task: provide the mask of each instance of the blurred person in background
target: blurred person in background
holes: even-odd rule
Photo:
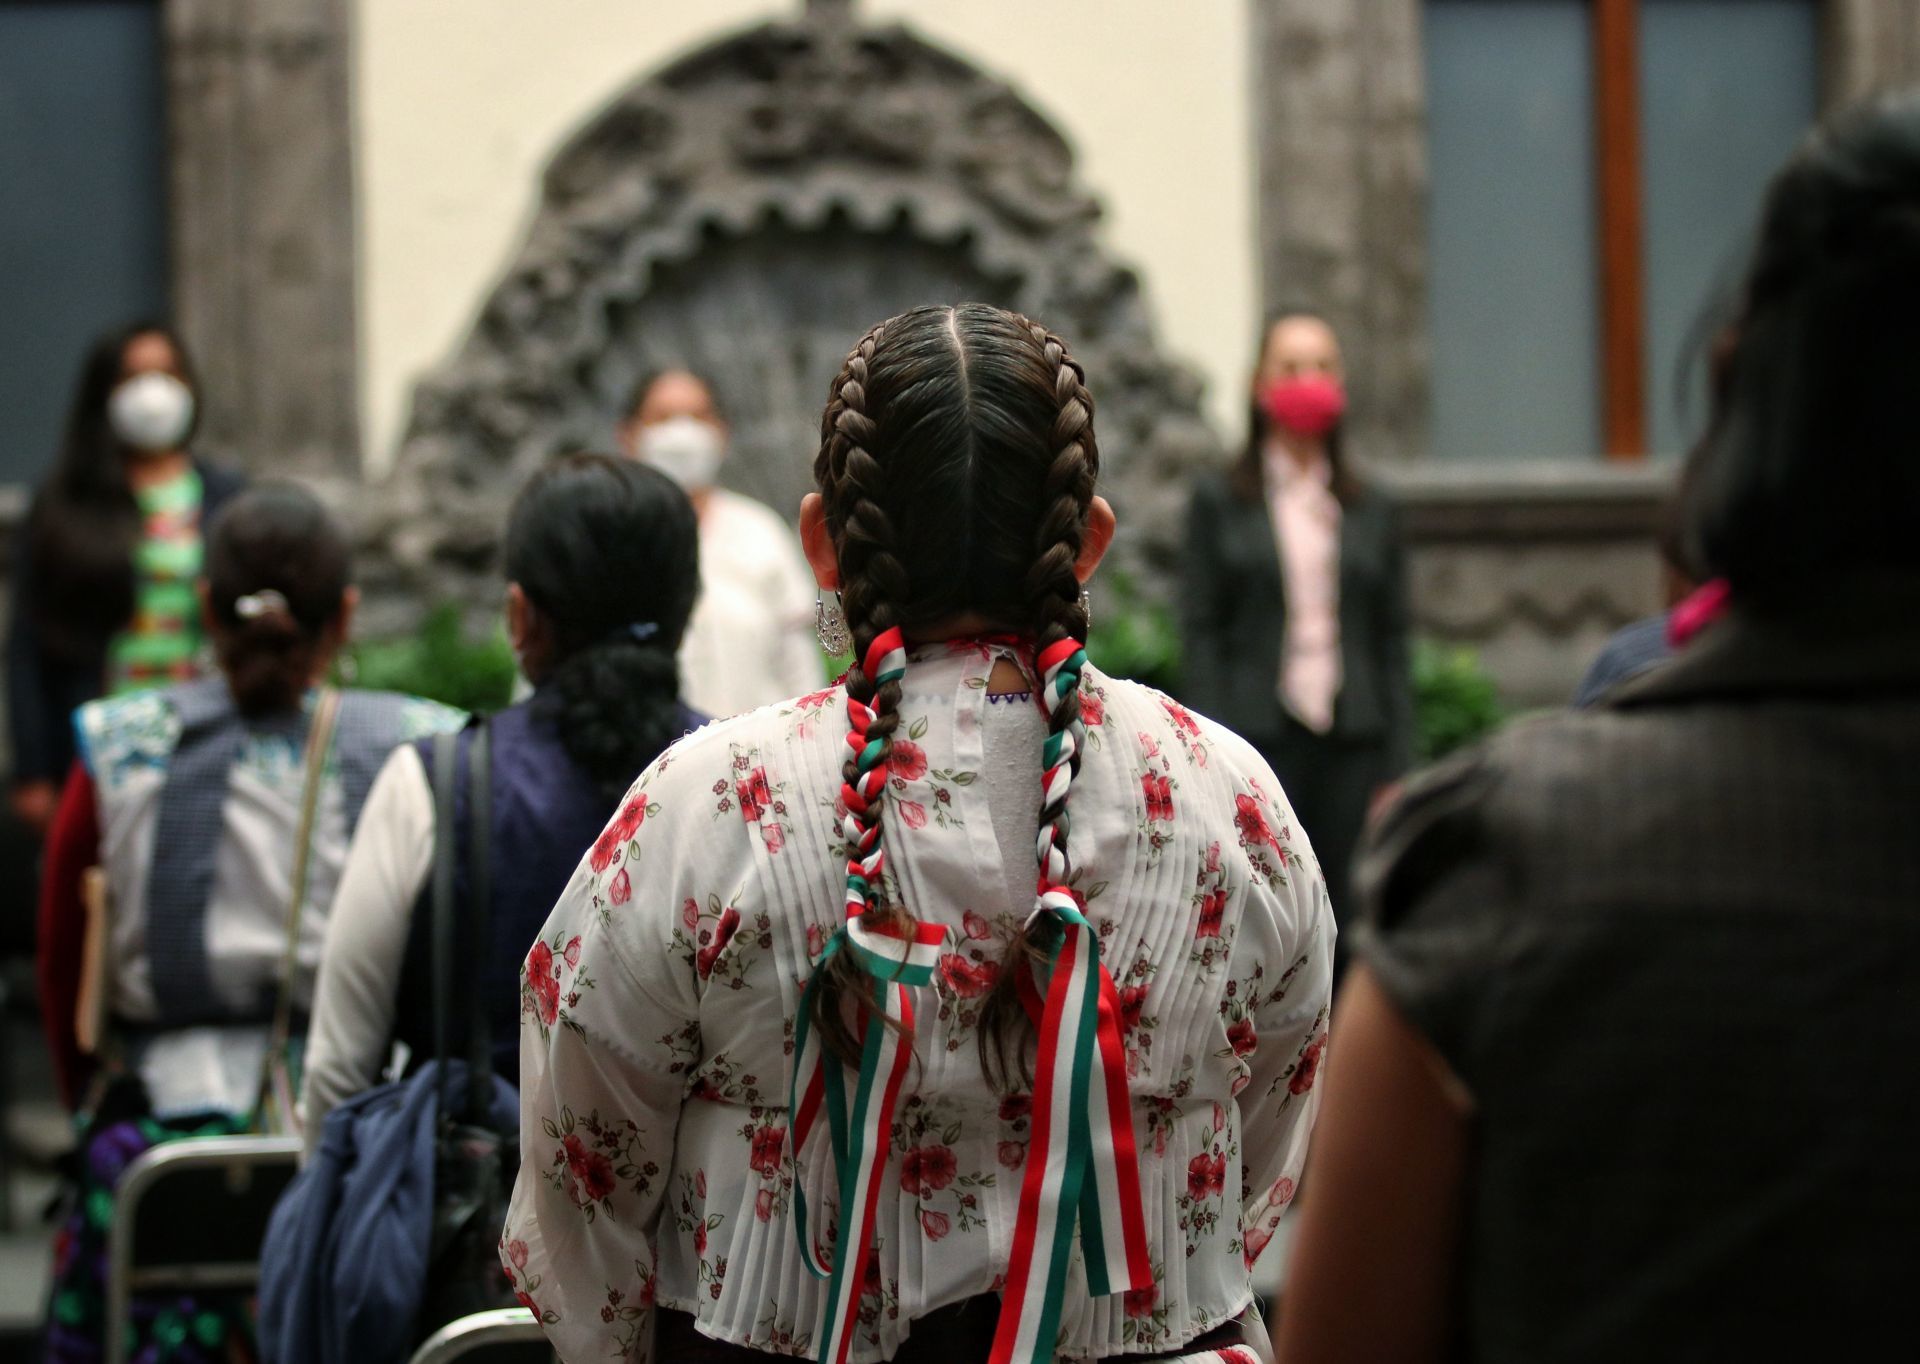
[[[666,474],[688,492],[700,522],[700,594],[679,655],[686,702],[708,715],[727,716],[814,690],[824,678],[824,664],[812,636],[815,587],[794,531],[785,518],[763,504],[719,486],[718,477],[727,452],[729,430],[707,380],[677,367],[644,377],[635,387],[627,419],[620,428],[621,447],[631,456]]]
[[[1191,705],[1250,739],[1272,765],[1319,855],[1336,916],[1348,913],[1351,859],[1372,802],[1411,762],[1414,722],[1406,582],[1396,510],[1386,497],[1359,480],[1347,459],[1342,422],[1346,408],[1343,357],[1331,325],[1310,310],[1284,309],[1264,330],[1254,377],[1247,446],[1230,470],[1201,478],[1193,492],[1183,563],[1183,696]]]
[[[138,323],[100,337],[84,361],[60,451],[29,512],[15,572],[7,657],[7,709],[14,761],[10,808],[29,828],[45,833],[75,749],[69,716],[93,698],[187,680],[200,669],[202,637],[194,586],[203,560],[202,528],[243,483],[239,478],[188,453],[200,413],[198,388],[187,353],[175,333],[156,323]]]
[[[58,1245],[49,1359],[92,1359],[99,1353],[106,1235],[113,1183],[132,1156],[161,1141],[245,1130],[261,1098],[275,1011],[285,990],[295,1019],[307,1011],[333,893],[375,775],[395,745],[461,723],[461,712],[393,692],[342,693],[311,827],[304,826],[308,733],[329,667],[347,638],[356,599],[345,533],[311,494],[290,485],[266,485],[235,496],[209,528],[199,602],[219,672],[189,683],[86,704],[75,717],[80,752],[50,833],[40,915],[40,1004],[63,1096],[87,1120],[80,1151],[79,1198]],[[87,987],[104,992],[110,1032],[99,1064],[81,1053],[77,1024],[86,933],[102,931],[102,974]],[[201,1321],[174,1303],[139,1316],[142,1339],[190,1329],[207,1359],[222,1359],[236,1319],[223,1307]],[[96,866],[104,873],[108,916],[89,931],[84,882]],[[306,874],[302,904],[292,904],[304,827]],[[280,979],[297,921],[293,981]]]
[[[495,1071],[512,1083],[518,1080],[521,963],[581,856],[607,826],[632,780],[670,744],[705,720],[681,702],[676,656],[698,588],[698,531],[689,499],[671,479],[651,468],[603,455],[565,456],[532,478],[513,506],[505,538],[508,630],[523,671],[536,688],[530,698],[486,720],[489,754],[491,895],[478,984],[490,1019]],[[397,1039],[417,1063],[433,1056],[429,890],[436,838],[430,755],[425,743],[395,750],[375,784],[334,900],[314,1003],[303,1096],[307,1148],[316,1148],[327,1112],[378,1080]],[[456,818],[465,829],[469,733],[460,736]],[[467,904],[468,833],[455,855],[457,905]],[[454,1038],[453,1052],[464,1055],[465,1038]]]
[[[1920,929],[1920,413],[1913,394],[1920,339],[1920,102],[1909,94],[1853,110],[1813,133],[1772,182],[1705,433],[1678,492],[1682,556],[1690,578],[1726,582],[1726,605],[1668,663],[1613,691],[1596,709],[1528,722],[1415,780],[1374,835],[1362,868],[1368,911],[1338,1015],[1330,1089],[1281,1324],[1288,1364],[1333,1360],[1883,1359],[1912,1350],[1910,1292],[1920,1200],[1910,1169],[1920,1141],[1920,1018],[1913,993]]]

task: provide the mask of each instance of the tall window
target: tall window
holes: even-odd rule
[[[1687,364],[1706,305],[1738,272],[1768,175],[1816,116],[1817,17],[1815,0],[1430,0],[1424,15],[1429,100],[1430,228],[1435,451],[1459,458],[1621,457],[1677,453],[1700,415],[1697,367]]]

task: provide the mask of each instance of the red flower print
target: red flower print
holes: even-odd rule
[[[1247,1230],[1244,1237],[1244,1248],[1243,1257],[1245,1266],[1251,1270],[1259,1256],[1270,1242],[1272,1237],[1272,1231],[1263,1226],[1255,1226]]]
[[[1124,987],[1118,991],[1118,999],[1121,1020],[1124,1030],[1131,1032],[1139,1026],[1148,992],[1143,984]]]
[[[1015,1094],[1003,1097],[999,1109],[999,1116],[1002,1122],[1016,1122],[1029,1116],[1032,1106],[1032,1097],[1026,1094]]]
[[[704,1202],[707,1196],[707,1182],[703,1169],[697,1169],[694,1184],[695,1195]]]
[[[927,1238],[933,1242],[942,1239],[949,1233],[951,1226],[949,1217],[942,1213],[928,1209],[922,1209],[920,1215],[923,1231]]]
[[[942,1145],[915,1147],[906,1153],[902,1163],[901,1185],[904,1191],[918,1195],[933,1193],[945,1188],[951,1183],[957,1171],[957,1160],[951,1149]]]
[[[706,1224],[704,1218],[695,1224],[694,1231],[694,1245],[697,1257],[704,1258],[708,1247],[708,1236]]]
[[[897,805],[903,820],[907,827],[917,829],[925,827],[928,817],[924,806],[918,802],[901,800]]]
[[[771,1189],[762,1188],[757,1192],[755,1202],[755,1213],[757,1220],[764,1222],[770,1221],[772,1215],[773,1201],[773,1193]]]
[[[824,689],[799,697],[796,704],[799,708],[808,709],[820,707],[832,696],[832,689]]]
[[[1126,1316],[1133,1318],[1143,1318],[1151,1316],[1157,1300],[1158,1284],[1141,1289],[1127,1290],[1124,1294],[1123,1303]]]
[[[818,958],[825,949],[826,931],[820,924],[809,924],[807,930],[807,951],[810,959]]]
[[[1258,801],[1250,795],[1242,794],[1235,797],[1236,811],[1235,820],[1243,845],[1264,845],[1279,851],[1280,847],[1267,822],[1264,811]]]
[[[941,976],[954,994],[962,998],[977,998],[987,993],[996,981],[998,972],[998,963],[989,962],[976,964],[957,954],[948,954],[941,958],[939,964]]]
[[[1270,1207],[1283,1208],[1290,1204],[1295,1194],[1295,1182],[1289,1177],[1282,1176],[1269,1190],[1268,1203]]]
[[[997,1158],[1001,1166],[1009,1170],[1019,1169],[1024,1162],[1027,1150],[1026,1143],[1014,1141],[1005,1141],[998,1144]]]
[[[1084,691],[1081,695],[1080,708],[1080,718],[1088,728],[1102,725],[1104,720],[1104,703],[1099,697]]]
[[[567,943],[563,954],[566,965],[570,968],[577,968],[582,953],[582,938],[578,935],[574,935]]]
[[[862,1279],[862,1296],[880,1296],[883,1287],[880,1274],[878,1255],[869,1251]]]
[[[508,1258],[516,1270],[524,1270],[528,1262],[529,1254],[528,1247],[524,1241],[512,1240],[507,1245]]]
[[[776,854],[782,851],[784,844],[784,832],[781,826],[777,824],[767,824],[761,830],[764,844],[768,852]]]
[[[984,941],[991,937],[991,928],[985,917],[972,910],[966,910],[963,914],[963,929],[966,938],[973,941]]]
[[[1323,1032],[1305,1049],[1289,1082],[1289,1092],[1294,1095],[1304,1094],[1311,1089],[1315,1081],[1327,1038]]]
[[[616,855],[627,840],[617,823],[608,826],[597,838],[592,848],[589,859],[591,868],[596,874],[603,873],[612,863]]]
[[[697,930],[700,915],[698,904],[693,898],[689,897],[683,903],[681,918],[684,925],[689,931]]]
[[[714,964],[737,931],[740,921],[738,909],[730,907],[723,911],[710,942],[696,953],[696,967],[701,980],[710,978]]]
[[[608,1157],[586,1147],[577,1134],[568,1134],[563,1140],[563,1148],[568,1169],[584,1188],[589,1201],[597,1202],[609,1196],[615,1188],[613,1168]]]
[[[928,769],[928,763],[924,749],[919,744],[909,741],[896,739],[892,744],[888,762],[892,775],[908,781],[917,781],[925,775]]]
[[[766,807],[772,803],[772,795],[764,767],[753,769],[747,778],[736,783],[736,791],[743,820],[748,823],[758,823]]]
[[[786,1134],[786,1127],[766,1126],[757,1130],[752,1139],[749,1165],[754,1172],[764,1177],[773,1177],[779,1173]]]
[[[1163,699],[1163,705],[1176,727],[1190,736],[1198,736],[1200,732],[1199,727],[1191,713],[1178,703],[1170,700]]]
[[[1243,1057],[1254,1051],[1257,1044],[1257,1037],[1254,1022],[1249,1018],[1243,1018],[1231,1024],[1226,1031],[1226,1035],[1235,1055]]]
[[[1210,1174],[1211,1157],[1203,1153],[1194,1157],[1189,1163],[1187,1182],[1188,1195],[1192,1198],[1198,1200],[1206,1197]]]
[[[608,897],[613,905],[622,905],[628,902],[631,897],[631,884],[628,870],[624,866],[616,875],[609,887]]]
[[[545,942],[536,942],[529,954],[526,966],[527,982],[534,996],[538,1015],[543,1023],[551,1027],[556,1020],[559,1004],[559,987],[552,950]]]
[[[1171,791],[1171,779],[1164,775],[1148,773],[1142,776],[1142,785],[1147,807],[1147,817],[1150,822],[1167,822],[1173,819],[1174,812]]]
[[[1196,929],[1196,938],[1218,938],[1221,934],[1227,897],[1227,893],[1224,888],[1216,888],[1202,897],[1199,920]]]
[[[540,1310],[532,1297],[526,1291],[516,1290],[515,1297],[520,1306],[533,1313],[537,1318],[540,1314]]]
[[[643,792],[634,795],[628,800],[614,820],[612,826],[620,831],[620,841],[624,842],[632,839],[644,822],[647,812],[647,797]]]

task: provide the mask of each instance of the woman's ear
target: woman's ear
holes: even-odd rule
[[[507,587],[505,617],[510,645],[517,656],[525,651],[531,631],[531,605],[523,588],[516,582],[510,582]]]
[[[1075,576],[1084,584],[1090,579],[1112,543],[1117,527],[1116,515],[1105,497],[1095,495],[1090,504],[1086,526],[1082,536],[1082,546],[1075,564]]]
[[[334,642],[334,647],[342,649],[351,638],[353,621],[360,601],[360,593],[357,586],[349,585],[343,589],[333,631],[337,637]]]
[[[823,498],[817,493],[809,493],[803,499],[800,510],[800,534],[804,552],[818,584],[823,591],[839,591],[841,580],[836,550],[827,524]]]

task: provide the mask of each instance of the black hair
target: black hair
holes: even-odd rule
[[[1245,501],[1260,501],[1265,495],[1265,451],[1273,425],[1256,392],[1250,399],[1246,441],[1227,474],[1230,491]],[[1331,489],[1343,504],[1353,501],[1363,488],[1344,457],[1344,418],[1327,433],[1324,442],[1332,477]],[[1321,322],[1331,328],[1332,324],[1324,314],[1310,307],[1288,304],[1275,309],[1267,315],[1254,349],[1255,368],[1264,360],[1274,329],[1287,320],[1302,318]]]
[[[1920,356],[1920,97],[1889,94],[1848,111],[1813,132],[1775,177],[1767,193],[1754,255],[1714,381],[1710,422],[1683,475],[1677,501],[1680,554],[1693,577],[1726,577],[1741,601],[1760,603],[1817,588],[1848,570],[1920,567],[1920,406],[1914,402],[1914,371]]]
[[[339,620],[351,576],[350,550],[344,529],[311,492],[290,483],[259,484],[233,498],[215,518],[207,534],[205,580],[215,653],[240,710],[250,716],[293,710],[325,662],[326,634]]]
[[[1068,638],[1084,642],[1088,623],[1076,572],[1099,470],[1093,402],[1080,367],[1057,335],[1024,317],[988,304],[917,308],[878,325],[857,343],[831,387],[814,472],[839,565],[842,603],[857,660],[845,679],[848,695],[874,711],[865,734],[886,762],[899,724],[900,683],[877,684],[863,667],[870,647],[883,632],[974,613],[998,627],[1031,634],[1038,651]],[[1018,967],[1041,950],[1033,929],[1022,928],[1012,943],[983,1010],[978,1037],[984,1069],[995,1083],[1011,1083],[1033,1034],[1017,992]],[[839,952],[827,960],[811,1018],[828,1050],[845,1062],[856,1063],[860,1050],[842,1007],[861,987],[853,952]],[[914,918],[882,885],[872,887],[862,923],[911,937]],[[1054,830],[1053,847],[1065,854],[1070,827],[1065,796],[1041,804],[1041,827]],[[1079,723],[1077,689],[1050,711],[1050,733]],[[859,779],[851,756],[842,775],[850,785]],[[875,802],[868,817],[876,833],[883,802]]]
[[[554,631],[555,663],[535,694],[534,712],[556,726],[566,750],[593,778],[609,799],[618,799],[645,765],[680,736],[678,652],[698,590],[698,528],[689,498],[670,478],[641,464],[597,453],[563,456],[535,475],[517,497],[510,515],[504,547],[504,569]]]
[[[674,363],[651,368],[643,372],[631,386],[624,415],[629,418],[637,414],[649,393],[658,382],[669,375],[684,374],[698,382],[708,394],[714,417],[723,422],[727,419],[714,384],[706,374],[687,364]]]
[[[140,516],[128,475],[129,447],[113,432],[108,414],[110,395],[124,377],[124,356],[132,341],[147,334],[165,338],[173,349],[183,382],[198,395],[198,387],[187,351],[176,333],[164,324],[142,320],[103,333],[90,345],[81,365],[60,447],[34,502],[24,536],[31,596],[19,604],[31,614],[47,651],[58,661],[74,666],[96,665],[112,636],[125,627],[135,608],[134,550],[141,532]]]

